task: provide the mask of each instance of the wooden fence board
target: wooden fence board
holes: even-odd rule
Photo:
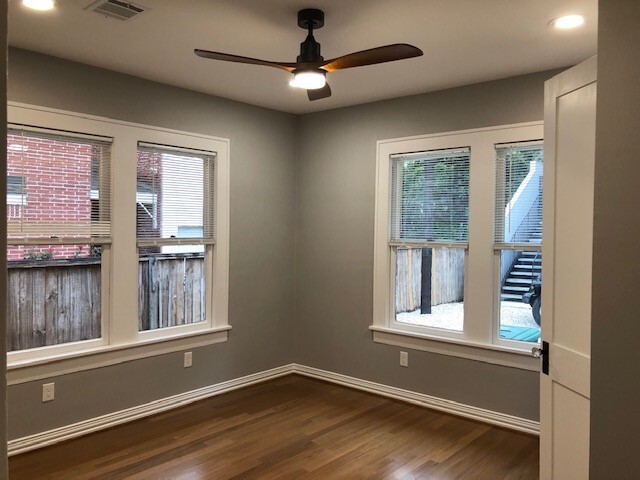
[[[449,248],[432,248],[431,295],[431,305],[436,306],[442,304],[462,301],[464,296],[464,250]],[[421,275],[422,249],[416,248],[408,248],[406,249],[398,249],[396,255],[396,313],[409,312],[419,309],[421,305],[422,280]]]
[[[159,255],[141,258],[139,270],[140,285],[147,285],[139,289],[139,324],[146,329],[152,329],[200,322],[205,320],[204,276],[204,255],[191,255],[185,256],[177,255]]]
[[[100,293],[100,265],[96,260],[88,262],[52,260],[48,261],[30,261],[10,262],[8,270],[9,296],[8,321],[9,332],[7,346],[9,351],[21,350],[100,337],[101,331],[100,318],[101,314]]]
[[[205,290],[205,262],[192,262],[193,270],[193,300],[191,317],[193,322],[204,321],[206,317]]]
[[[149,310],[149,297],[146,293],[143,288],[138,288],[138,327],[139,331],[148,330]],[[144,261],[140,260],[138,268],[138,286],[147,285],[149,269],[148,266],[148,261]]]
[[[464,294],[464,250],[460,249],[442,248],[434,249],[434,258],[432,272],[432,305],[457,302],[462,301]],[[434,281],[437,277],[438,281]]]
[[[46,332],[46,326],[45,305],[46,301],[45,276],[45,269],[34,269],[32,281],[33,289],[33,298],[38,300],[34,301],[32,314],[33,326],[33,348],[46,346],[46,340],[45,336]]]
[[[172,285],[171,292],[172,308],[173,306],[172,314],[169,318],[170,325],[172,326],[184,324],[184,303],[185,293],[184,295],[185,281],[184,270],[185,260],[181,261],[175,261],[169,262],[169,274]]]
[[[91,292],[101,292],[101,273],[99,269],[98,272],[88,276],[90,294],[89,292],[88,297],[91,301],[91,324],[90,338],[100,338],[102,335],[102,323],[101,325],[102,311],[101,309],[102,305],[101,293],[97,296],[92,294]]]
[[[8,271],[8,290],[9,302],[7,324],[8,328],[7,345],[8,351],[13,351],[97,338],[101,337],[101,268],[99,259],[81,260],[66,260],[26,261],[11,262]],[[205,321],[205,310],[204,255],[193,255],[185,256],[177,255],[159,255],[140,258],[138,273],[139,286],[138,299],[139,329],[146,330]]]
[[[56,327],[56,320],[58,308],[58,277],[54,274],[43,269],[45,273],[45,295],[44,299],[45,303],[45,337],[44,341],[45,345],[51,345],[55,343]],[[11,272],[9,282],[11,283]],[[26,274],[29,271],[25,270]]]
[[[67,335],[68,328],[72,326],[69,323],[69,309],[73,307],[68,302],[72,302],[71,291],[68,285],[68,280],[64,274],[64,272],[60,272],[57,276],[57,295],[56,310],[57,314],[53,318],[55,323],[54,328],[54,340],[51,344],[57,344],[69,342]],[[82,338],[80,332],[78,332],[78,338]],[[50,274],[53,272],[48,272],[46,273]]]

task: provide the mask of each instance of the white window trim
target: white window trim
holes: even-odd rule
[[[508,345],[494,343],[498,322],[495,301],[498,286],[492,280],[495,274],[494,234],[495,178],[495,145],[543,138],[543,122],[524,123],[377,141],[377,150],[374,249],[373,322],[371,328],[374,342],[427,351],[535,371],[539,370],[539,360],[531,357],[531,346],[521,342]],[[459,334],[432,328],[409,326],[395,322],[393,309],[392,253],[389,244],[389,216],[390,156],[398,154],[470,146],[469,238],[465,261],[464,331]]]
[[[103,334],[101,339],[7,353],[9,382],[18,383],[46,371],[46,376],[87,369],[128,360],[225,341],[230,327],[228,321],[229,255],[229,173],[230,141],[226,139],[115,120],[101,117],[12,102],[8,102],[8,121],[12,123],[73,132],[84,132],[113,139],[111,173],[112,190],[112,244],[103,255],[102,298],[103,302],[102,323]],[[170,145],[216,152],[216,183],[215,196],[216,240],[207,270],[207,320],[201,323],[161,329],[151,335],[138,331],[137,282],[138,256],[136,242],[136,162],[138,141]]]

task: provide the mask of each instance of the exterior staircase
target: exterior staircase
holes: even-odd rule
[[[506,301],[522,302],[522,296],[529,290],[532,283],[541,272],[542,264],[542,257],[540,252],[530,251],[520,252],[513,265],[503,284],[501,292],[501,300]]]
[[[541,274],[542,266],[542,255],[540,251],[512,251],[511,255],[503,257],[503,261],[512,261],[511,266],[506,274],[504,270],[500,271],[503,279],[501,290],[501,301],[522,302],[522,296],[529,291],[533,281]],[[542,242],[542,205],[543,196],[541,178],[537,185],[537,195],[527,214],[513,235],[511,241],[515,243],[529,243],[540,246]]]
[[[522,296],[529,290],[532,283],[541,272],[542,266],[542,256],[541,252],[533,251],[521,251],[515,259],[511,267],[509,272],[506,276],[501,289],[501,300],[506,301],[522,302]],[[529,224],[527,230],[527,237],[524,241],[540,245],[542,241],[542,222],[536,221],[535,225]],[[541,194],[533,209],[540,209],[537,218],[541,218]]]

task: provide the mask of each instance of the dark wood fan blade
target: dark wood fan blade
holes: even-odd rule
[[[423,55],[423,51],[414,46],[406,44],[394,44],[383,46],[354,53],[326,61],[321,68],[329,72],[356,67],[376,64],[405,59],[411,58]]]
[[[296,69],[296,64],[290,63],[281,63],[268,61],[235,55],[218,52],[209,51],[205,50],[195,49],[194,52],[197,56],[204,58],[248,64],[266,66],[272,67],[291,72]]]
[[[325,86],[319,89],[307,90],[309,100],[312,101],[320,99],[327,98],[331,96],[331,89],[328,83]]]

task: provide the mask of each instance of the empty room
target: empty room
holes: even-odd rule
[[[0,383],[0,480],[398,479],[409,480],[632,480],[640,477],[639,443],[640,357],[636,289],[640,282],[638,155],[640,148],[640,3],[636,0],[315,0],[98,0],[10,0],[0,2],[2,69],[1,195],[5,198],[0,246],[1,356],[5,380]]]

